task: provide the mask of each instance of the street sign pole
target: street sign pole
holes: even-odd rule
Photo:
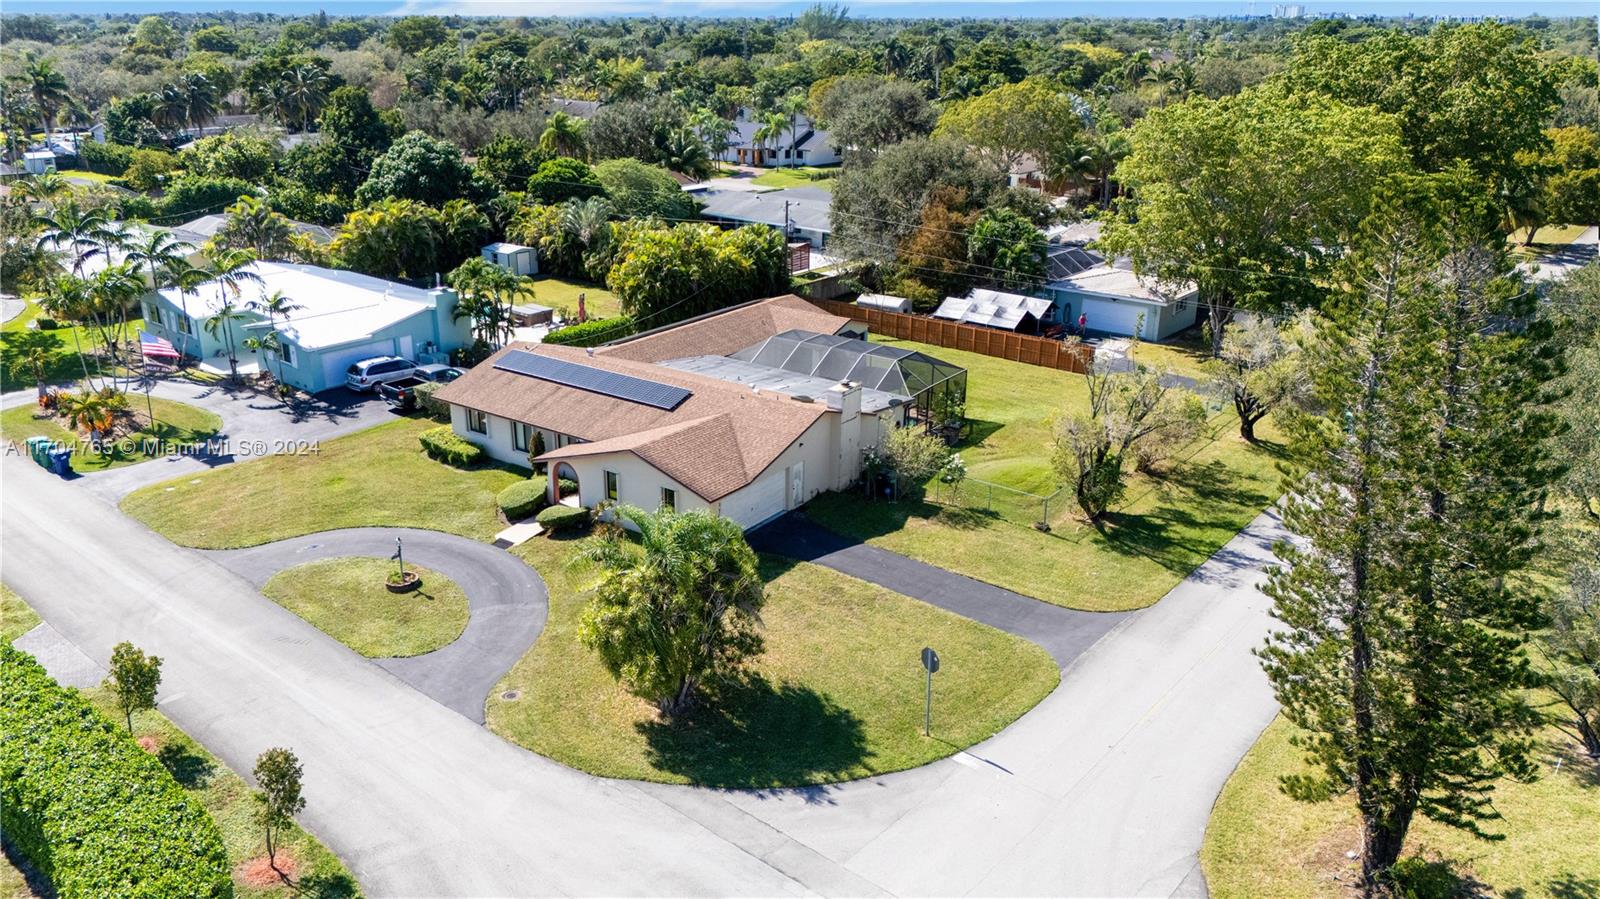
[[[921,661],[926,673],[924,736],[931,736],[931,710],[932,676],[939,670],[940,664],[939,658],[933,649],[925,647],[921,652]]]

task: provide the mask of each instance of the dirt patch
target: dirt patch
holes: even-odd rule
[[[154,735],[145,735],[137,738],[136,742],[142,750],[148,753],[155,754],[159,753],[162,747],[162,743],[159,737]]]
[[[237,866],[234,871],[234,876],[237,881],[253,888],[265,888],[286,883],[292,883],[298,875],[298,864],[292,855],[284,851],[279,851],[276,856],[276,866],[265,856],[248,859]]]
[[[1303,859],[1305,869],[1316,873],[1319,879],[1325,879],[1341,885],[1343,895],[1354,897],[1360,895],[1361,863],[1359,856],[1352,858],[1346,853],[1359,852],[1362,844],[1360,827],[1350,822],[1325,835],[1305,852]]]

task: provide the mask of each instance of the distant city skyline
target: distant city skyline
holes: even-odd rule
[[[1476,18],[1483,17],[1519,18],[1534,15],[1553,17],[1594,17],[1597,10],[1595,0],[1329,0],[1286,3],[1269,0],[1129,0],[1114,3],[1058,0],[856,0],[846,3],[853,18],[1158,18],[1272,16],[1276,7],[1299,7],[1307,18],[1336,14],[1355,16]],[[800,14],[813,0],[593,0],[579,5],[566,0],[253,0],[8,0],[4,11],[64,14],[145,14],[171,11],[188,13],[225,11],[301,15],[324,11],[336,15],[458,14],[471,16],[590,17],[620,16],[783,17]]]

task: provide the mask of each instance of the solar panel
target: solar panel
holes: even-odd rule
[[[680,387],[622,374],[595,367],[512,349],[504,355],[493,366],[498,369],[631,402],[671,411],[692,395],[691,391]]]

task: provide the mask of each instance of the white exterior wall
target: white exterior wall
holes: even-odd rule
[[[605,501],[605,471],[612,471],[618,475],[619,493],[618,501],[649,511],[655,511],[660,505],[662,487],[676,490],[676,507],[678,511],[715,508],[688,489],[632,453],[623,451],[561,460],[550,466],[567,465],[578,476],[580,505],[590,509]]]

